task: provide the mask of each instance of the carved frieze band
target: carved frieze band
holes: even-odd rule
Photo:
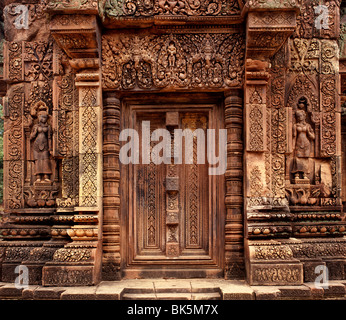
[[[151,0],[147,1],[143,0],[103,0],[99,2],[100,15],[104,20],[105,18],[113,19],[121,17],[124,18],[148,18],[153,17],[162,19],[182,16],[189,17],[227,17],[236,15],[240,15],[243,4],[244,1],[234,0],[229,1],[223,0],[204,0],[196,2],[192,2],[187,0],[183,0],[178,2],[174,2],[165,0]]]
[[[81,11],[93,13],[97,13],[98,11],[98,1],[96,0],[48,0],[43,2],[45,3],[44,7],[44,10],[49,11],[55,11],[72,12]]]

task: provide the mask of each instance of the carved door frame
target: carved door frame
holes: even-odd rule
[[[222,277],[224,269],[224,246],[225,234],[224,230],[225,222],[225,180],[224,175],[218,176],[212,176],[209,178],[211,182],[210,188],[213,199],[213,212],[209,216],[213,219],[210,223],[211,230],[210,241],[212,248],[210,249],[211,255],[211,259],[206,262],[197,260],[186,262],[181,261],[177,263],[173,258],[166,261],[159,261],[155,263],[156,269],[153,265],[147,266],[145,261],[142,263],[133,262],[133,249],[130,245],[129,236],[131,232],[129,228],[132,217],[131,210],[131,184],[130,180],[131,176],[131,166],[120,165],[120,195],[121,199],[120,212],[120,242],[121,272],[124,277],[131,278],[141,276],[141,277],[164,276],[179,278],[180,277]],[[180,109],[191,107],[195,110],[200,110],[202,106],[207,110],[213,119],[210,124],[210,128],[220,129],[224,128],[224,116],[223,99],[221,95],[209,94],[189,94],[176,93],[172,94],[150,94],[134,96],[128,95],[122,99],[121,108],[121,121],[120,130],[131,127],[133,125],[129,119],[129,116],[133,108],[141,108],[150,105],[162,109],[169,105],[173,108]]]

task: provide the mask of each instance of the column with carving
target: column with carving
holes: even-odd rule
[[[52,118],[53,114],[53,97],[52,90],[55,74],[53,69],[54,51],[53,41],[49,36],[47,22],[40,3],[34,3],[30,1],[21,1],[21,4],[8,2],[4,9],[4,26],[6,39],[3,44],[4,56],[4,69],[3,79],[7,84],[7,95],[3,100],[4,114],[4,215],[0,225],[0,234],[3,240],[1,246],[3,252],[2,281],[12,282],[16,277],[15,268],[21,264],[25,264],[29,270],[29,284],[40,284],[42,268],[46,261],[50,260],[56,248],[47,250],[43,248],[51,237],[52,219],[56,211],[56,199],[59,189],[57,160],[53,153],[54,127]],[[28,22],[23,19],[18,19],[23,11],[27,12]],[[23,28],[21,23],[28,23],[30,28]]]
[[[247,42],[245,100],[245,124],[246,136],[245,157],[244,161],[246,182],[245,189],[245,222],[245,248],[247,264],[247,278],[250,284],[255,285],[267,284],[278,285],[297,285],[303,282],[303,266],[294,256],[289,246],[282,243],[280,239],[289,237],[292,231],[291,216],[285,194],[285,154],[288,150],[290,142],[288,138],[289,123],[289,110],[284,107],[285,96],[285,51],[288,39],[295,30],[298,10],[296,2],[290,2],[270,0],[265,2],[249,2],[247,9]],[[284,66],[280,68],[271,58],[276,55]]]
[[[73,118],[73,126],[74,142],[70,141],[72,153],[62,156],[62,191],[58,203],[60,212],[66,212],[70,214],[67,219],[71,225],[67,231],[68,235],[72,241],[54,253],[52,261],[47,263],[43,270],[43,284],[47,286],[94,285],[100,280],[102,248],[102,202],[103,188],[102,165],[102,99],[99,44],[100,32],[97,22],[97,7],[94,2],[81,3],[77,2],[70,6],[65,7],[66,3],[58,3],[54,1],[47,1],[45,10],[53,15],[50,21],[50,30],[57,46],[64,52],[65,58],[64,64],[69,66],[72,71],[69,76],[64,76],[60,92],[69,96],[69,88],[76,91],[73,101],[66,101],[72,106],[62,105],[57,111],[57,122],[62,115],[68,120]],[[72,132],[63,132],[63,126],[58,126],[57,135],[62,139]],[[72,168],[70,177],[66,171],[69,167],[69,163]],[[74,82],[69,86],[65,87],[68,82]]]
[[[119,189],[120,183],[119,152],[120,146],[119,142],[120,124],[120,102],[115,93],[105,92],[103,111],[103,245],[102,268],[102,280],[120,280],[120,213],[120,193]]]
[[[225,202],[226,210],[225,233],[225,279],[243,279],[245,275],[244,257],[243,234],[244,225],[243,224],[243,109],[243,105],[242,94],[240,90],[233,90],[226,93],[225,106],[225,127],[227,130],[227,169],[225,174],[226,184],[226,195]]]

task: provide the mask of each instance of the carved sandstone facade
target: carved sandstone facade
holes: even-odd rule
[[[314,280],[316,265],[328,266],[330,279],[345,279],[346,243],[346,224],[343,209],[345,177],[340,170],[345,167],[342,118],[345,98],[346,59],[344,10],[339,0],[293,0],[281,1],[203,0],[199,1],[139,0],[21,0],[5,0],[4,15],[3,68],[0,88],[3,99],[5,124],[4,143],[4,214],[0,228],[0,281],[14,282],[16,265],[24,264],[29,267],[30,283],[48,286],[93,285],[102,280],[142,277],[223,277],[227,279],[246,279],[253,285],[296,285]],[[156,129],[167,129],[173,142],[175,129],[205,132],[209,129],[227,129],[227,165],[225,175],[209,176],[207,164],[197,164],[197,134],[192,140],[192,163],[176,164],[172,152],[169,163],[156,164],[150,157],[140,164],[123,164],[119,158],[123,143],[120,135],[123,129],[136,129],[139,134],[139,154],[155,154],[157,142],[144,140],[145,134],[154,135]],[[328,25],[322,28],[315,22],[322,18],[313,10],[318,4],[327,8]],[[144,130],[143,123],[151,124]]]

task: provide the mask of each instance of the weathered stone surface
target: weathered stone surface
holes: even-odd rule
[[[61,296],[61,295],[66,289],[67,288],[57,287],[53,287],[49,288],[45,287],[39,287],[35,289],[33,295],[33,299],[38,300],[42,299],[43,300],[59,300]]]
[[[152,291],[152,287],[157,283],[162,283],[162,279],[153,279],[153,282],[148,282],[144,280],[135,280],[138,284],[139,289],[133,288],[133,280],[111,281],[103,281],[95,286],[67,287],[53,287],[31,286],[19,290],[15,288],[14,284],[0,283],[0,299],[56,300],[63,299],[73,300],[77,299],[98,300],[200,300],[295,300],[345,299],[345,284],[336,280],[329,282],[329,287],[317,288],[315,283],[306,283],[302,286],[250,286],[242,281],[218,280],[207,280],[203,281],[204,287],[201,286],[201,281],[192,279],[188,280],[191,287],[198,288],[198,292],[186,292],[172,291],[172,286],[175,280],[170,280],[171,284],[165,288],[161,286],[160,292]],[[176,280],[176,285],[178,289],[180,280]]]
[[[229,284],[225,283],[220,286],[221,291],[223,299],[224,300],[254,300],[255,298],[254,290],[249,286],[241,282],[234,282]]]
[[[61,299],[64,300],[95,300],[96,296],[95,294],[96,292],[96,288],[95,286],[91,286],[89,287],[80,287],[68,288],[63,292],[61,294]]]
[[[4,283],[5,284],[0,287],[0,296],[2,299],[7,298],[19,298],[23,295],[22,294],[23,289],[20,289],[16,288],[14,284]]]
[[[325,297],[344,297],[346,292],[346,287],[342,284],[339,283],[335,281],[330,281],[329,280],[328,285],[325,289],[324,287],[324,293]]]
[[[290,298],[299,299],[306,299],[311,297],[311,291],[308,287],[304,286],[287,286],[285,287],[279,287],[279,289],[281,293],[281,297],[288,299]]]
[[[120,283],[116,282],[112,282],[102,281],[97,287],[97,288],[95,292],[97,301],[98,300],[120,300],[121,297],[124,290],[124,288]]]
[[[311,297],[314,299],[322,299],[324,296],[324,289],[320,287],[316,287],[315,283],[304,283],[304,286],[308,287],[310,289],[311,293]]]
[[[278,288],[279,287],[269,286],[253,286],[255,296],[255,300],[275,300],[279,298],[280,298],[281,292]]]

